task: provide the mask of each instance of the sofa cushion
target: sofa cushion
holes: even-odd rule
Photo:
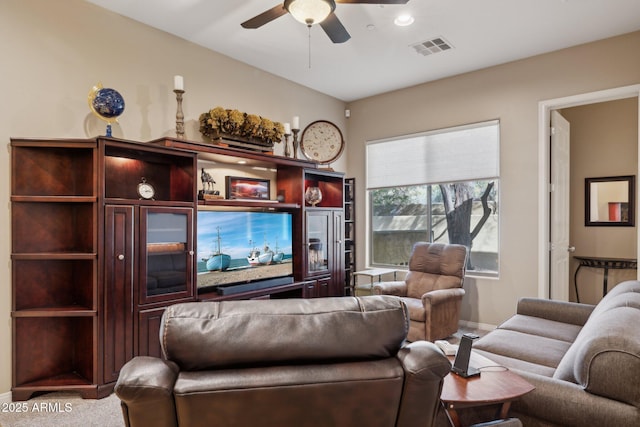
[[[626,281],[614,286],[596,306],[593,311],[592,316],[594,316],[601,312],[608,310],[610,308],[628,304],[629,298],[633,298],[633,295],[640,296],[640,282],[636,281]],[[635,299],[635,301],[640,301],[640,299]]]
[[[258,300],[186,303],[169,306],[163,316],[160,331],[162,349],[165,357],[177,363],[182,370],[194,370],[225,366],[281,362],[360,360],[389,357],[395,355],[405,339],[408,331],[408,315],[405,304],[396,297],[388,296],[367,296],[308,299]],[[354,330],[374,330],[375,334],[355,334]]]
[[[555,370],[554,368],[537,364],[506,356],[500,355],[482,350],[479,350],[474,347],[474,351],[490,360],[494,362],[494,366],[504,367],[513,370],[524,371],[547,377],[552,377]],[[485,369],[489,366],[474,366],[474,368]]]
[[[455,287],[461,287],[461,278],[454,276],[449,276],[431,273],[416,271],[409,271],[406,276],[407,290],[407,296],[415,299],[419,299],[427,292],[438,289],[447,289]]]
[[[259,368],[210,370],[198,372],[181,372],[175,386],[174,393],[177,417],[181,425],[198,426],[367,426],[395,426],[403,396],[404,372],[396,357],[382,360],[364,362],[311,365],[274,366]]]
[[[555,368],[572,344],[565,341],[528,334],[516,331],[499,328],[486,335],[472,345],[476,349],[539,365]]]
[[[499,329],[511,330],[524,333],[572,343],[579,333],[582,328],[581,326],[542,318],[524,315],[515,315],[500,325]]]

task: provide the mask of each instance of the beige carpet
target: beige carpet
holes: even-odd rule
[[[1,404],[0,411],[0,427],[125,427],[120,407],[120,400],[113,394],[105,398],[96,400],[90,399],[82,399],[75,393],[56,392],[47,394],[22,402],[15,402],[8,404]]]

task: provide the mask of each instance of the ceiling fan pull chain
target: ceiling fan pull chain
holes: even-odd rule
[[[311,25],[308,25],[308,68],[311,69]]]

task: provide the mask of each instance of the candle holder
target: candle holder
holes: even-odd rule
[[[285,139],[284,144],[284,156],[287,157],[291,157],[291,155],[289,147],[289,139],[291,136],[291,134],[289,133],[285,133],[284,136]]]
[[[185,135],[184,126],[184,116],[182,106],[183,95],[185,92],[184,90],[174,89],[174,93],[176,94],[177,105],[176,122],[176,135],[178,139],[185,139],[184,133]]]
[[[292,129],[293,137],[293,158],[297,159],[298,145],[299,144],[298,139],[298,134],[300,131],[300,129]]]

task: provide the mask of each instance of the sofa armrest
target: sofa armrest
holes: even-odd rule
[[[407,287],[406,282],[402,281],[389,281],[387,282],[379,282],[374,284],[373,289],[373,293],[377,295],[387,295],[402,296],[406,296],[407,292]]]
[[[449,288],[447,289],[434,290],[426,293],[422,296],[422,301],[424,306],[430,305],[434,306],[452,300],[461,299],[465,294],[464,288]]]
[[[130,427],[143,426],[166,427],[178,427],[173,395],[173,388],[178,375],[178,368],[175,363],[157,358],[145,356],[140,356],[134,358],[125,364],[121,370],[115,388],[115,393],[121,400],[121,404],[126,425]]]
[[[638,408],[632,405],[587,392],[581,385],[515,369],[513,371],[535,386],[534,390],[514,402],[511,410],[512,416],[519,417],[522,413],[542,421],[535,424],[546,425],[558,425],[582,427],[590,426],[628,426],[637,424]]]
[[[595,307],[594,305],[535,298],[522,298],[518,301],[517,308],[517,314],[525,315],[529,316],[542,318],[550,320],[582,326],[585,324]]]
[[[440,404],[439,398],[444,377],[450,372],[451,364],[447,357],[432,343],[427,341],[416,341],[402,347],[397,354],[405,373],[405,379],[397,422],[396,427],[408,427],[430,425],[428,420],[435,420]]]

